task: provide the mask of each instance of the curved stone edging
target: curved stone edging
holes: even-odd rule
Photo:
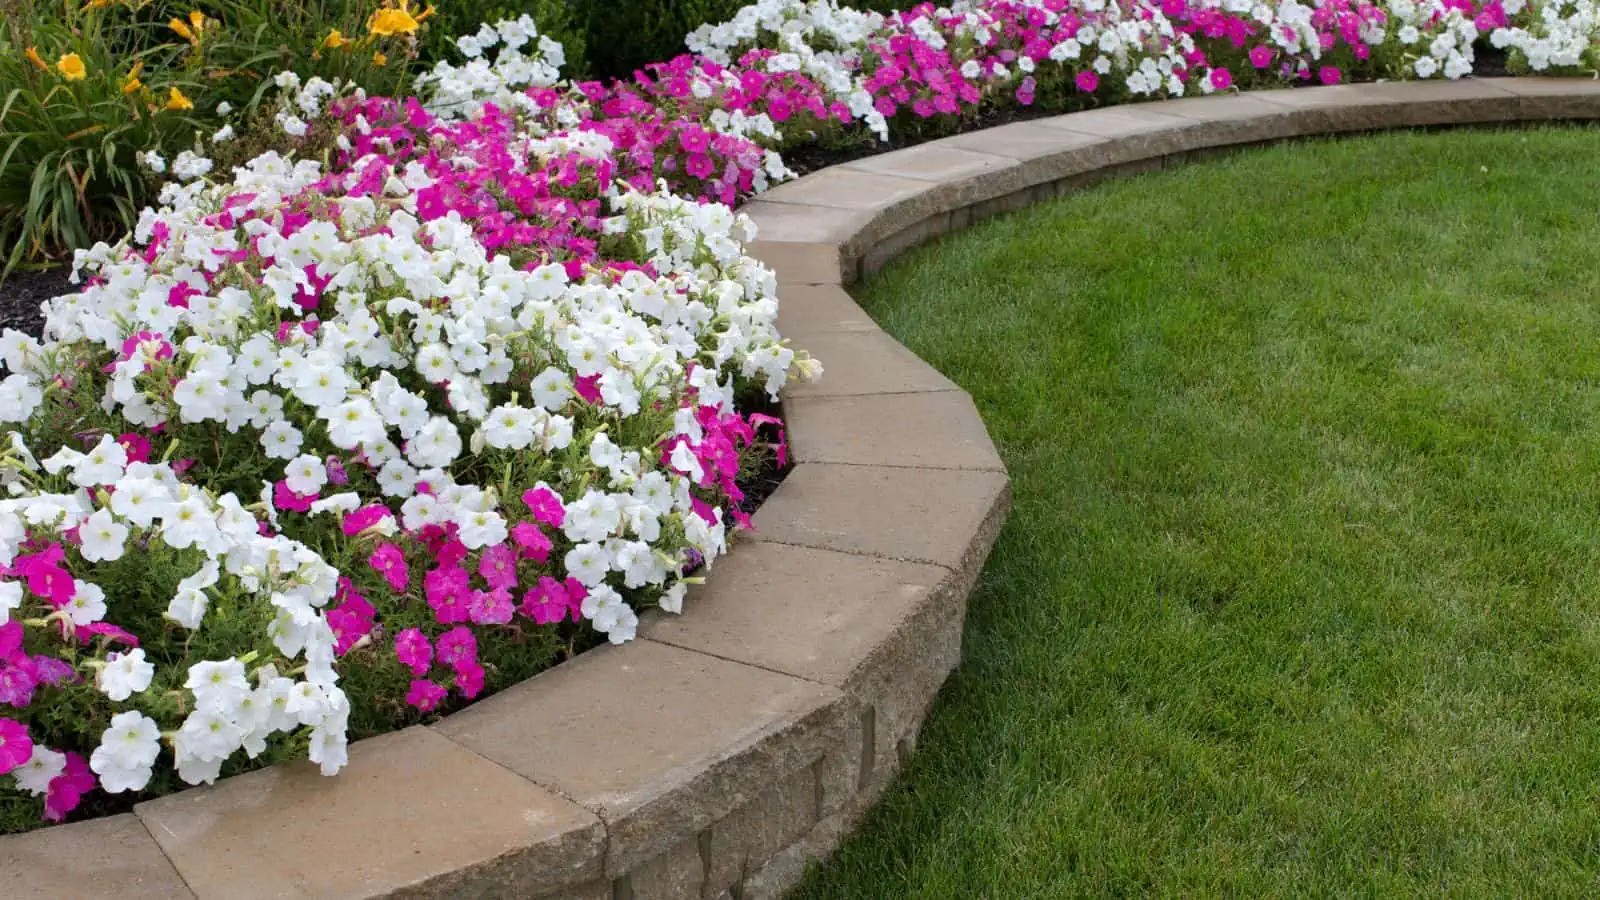
[[[841,287],[926,238],[1117,175],[1154,169],[1228,148],[1298,136],[1398,127],[1600,118],[1600,80],[1489,79],[1308,88],[1122,106],[1001,126],[833,167],[776,188],[744,207],[761,229],[750,251],[776,268],[782,288],[781,332],[825,361],[827,378],[791,389],[784,401],[797,467],[755,516],[758,533],[723,560],[680,617],[648,615],[636,643],[594,650],[443,720],[356,743],[345,774],[325,780],[308,763],[282,765],[138,805],[134,813],[0,838],[4,897],[553,897],[619,900],[776,897],[799,880],[807,863],[828,854],[897,773],[940,686],[959,659],[966,600],[1010,506],[1004,467],[968,395],[877,328]]]

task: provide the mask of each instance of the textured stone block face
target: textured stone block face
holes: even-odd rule
[[[941,210],[936,210],[922,218],[903,225],[892,231],[885,228],[882,234],[861,250],[858,266],[863,279],[879,271],[890,261],[907,251],[951,230],[952,214]]]
[[[617,900],[676,900],[701,896],[706,883],[706,867],[698,838],[692,835],[679,845],[652,859],[618,880],[613,896]]]
[[[819,381],[812,383],[791,382],[784,395],[789,399],[877,394],[893,394],[959,390],[955,385],[892,338],[879,331],[867,332],[811,334],[798,336],[793,344],[823,361],[825,372]]]
[[[772,857],[760,868],[746,877],[741,894],[741,900],[779,900],[801,882],[810,863],[824,859],[836,848],[859,817],[843,813],[824,818],[805,835]]]
[[[797,338],[805,334],[844,332],[879,332],[878,326],[840,285],[780,284],[778,291],[780,306],[778,320],[779,331],[786,338]]]
[[[959,579],[973,578],[1009,504],[1009,487],[1005,475],[993,472],[917,469],[801,463],[789,476],[781,488],[755,515],[756,539],[904,560],[930,562],[953,570]]]
[[[741,208],[741,212],[749,216],[757,225],[757,242],[852,245],[858,233],[872,222],[875,213],[870,209],[843,209],[755,200]]]
[[[745,244],[744,252],[764,263],[775,271],[781,284],[845,284],[854,282],[857,276],[854,260],[845,260],[837,245],[824,243],[803,243],[760,240]]]
[[[1528,119],[1600,119],[1600,80],[1591,79],[1523,77],[1480,79],[1484,83],[1512,94],[1518,97],[1518,117]]]
[[[1474,79],[1454,82],[1403,82],[1365,85],[1343,85],[1305,89],[1289,89],[1255,92],[1249,96],[1292,110],[1293,134],[1313,134],[1407,127],[1507,121],[1517,116],[1517,96],[1503,89]]]
[[[824,462],[853,464],[1004,471],[1004,466],[970,397],[964,391],[792,399],[785,406],[794,459],[798,462]]]
[[[712,827],[709,842],[708,889],[714,892],[743,882],[746,875],[757,870],[784,848],[811,830],[818,820],[816,783],[813,770],[807,769],[786,777]]]
[[[0,895],[9,900],[59,900],[71,897],[113,897],[131,900],[161,900],[194,897],[140,820],[130,813],[56,828],[0,837]]]
[[[601,647],[452,716],[434,727],[460,744],[599,813],[609,827],[608,875],[623,875],[753,799],[777,780],[814,764],[836,742],[845,725],[840,692],[818,684],[642,639],[624,647]]]
[[[353,744],[349,766],[336,778],[325,778],[310,764],[280,765],[139,805],[135,810],[187,883],[202,897],[323,897],[356,898],[398,895],[413,897],[489,897],[543,893],[599,876],[605,833],[596,816],[424,728],[413,728]]]

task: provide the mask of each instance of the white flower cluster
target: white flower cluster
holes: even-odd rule
[[[1600,6],[1590,0],[1548,0],[1538,5],[1526,26],[1495,29],[1489,36],[1494,47],[1520,51],[1533,71],[1586,67],[1592,70],[1600,67]],[[1507,14],[1519,13],[1524,7],[1524,0],[1505,0]]]
[[[252,759],[264,751],[272,734],[311,728],[311,758],[331,775],[345,765],[349,706],[334,667],[334,635],[322,612],[335,593],[338,573],[308,547],[287,537],[261,535],[257,520],[232,493],[215,497],[179,479],[169,464],[130,462],[126,450],[108,435],[84,453],[63,448],[38,463],[14,431],[4,458],[8,472],[63,476],[75,490],[69,493],[33,492],[0,501],[0,562],[15,560],[22,535],[61,535],[76,528],[84,560],[113,563],[135,547],[155,542],[203,561],[197,572],[180,583],[165,616],[190,632],[203,630],[214,595],[233,604],[266,603],[273,613],[261,643],[280,653],[256,669],[257,688],[249,688],[244,660],[204,661],[190,665],[186,684],[194,703],[172,742],[179,776],[191,785],[215,780],[223,763],[242,748]],[[89,762],[107,791],[140,790],[149,782],[158,753],[159,725],[140,711],[119,712]],[[138,648],[111,657],[99,667],[95,686],[112,702],[126,703],[149,689],[157,669]],[[104,622],[108,609],[103,589],[78,576],[71,601],[52,614],[67,632]],[[21,584],[8,583],[0,594],[0,624],[21,601]],[[278,675],[277,665],[299,660],[300,680]]]
[[[443,118],[469,118],[485,103],[493,103],[504,108],[530,110],[533,104],[525,92],[530,88],[555,86],[560,79],[560,69],[565,63],[565,51],[561,44],[546,35],[540,35],[532,19],[525,14],[517,19],[482,25],[477,33],[456,39],[456,45],[468,62],[458,66],[443,60],[418,80],[419,91],[430,96],[429,108]]]

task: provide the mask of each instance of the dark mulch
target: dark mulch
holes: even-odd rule
[[[13,328],[35,336],[39,335],[43,327],[43,316],[39,308],[43,302],[57,296],[71,292],[73,288],[68,279],[70,267],[63,267],[40,271],[15,271],[0,284],[0,329]]]

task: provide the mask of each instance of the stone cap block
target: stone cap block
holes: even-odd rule
[[[805,334],[791,342],[796,348],[806,350],[823,362],[824,374],[819,381],[808,383],[792,383],[784,390],[787,399],[870,394],[897,394],[918,392],[960,390],[957,386],[892,338],[880,331]]]
[[[1518,96],[1517,117],[1527,119],[1600,119],[1600,78],[1517,77],[1480,79],[1483,83]]]
[[[922,393],[827,397],[799,397],[788,400],[784,406],[795,461],[802,462],[981,470],[1002,472],[1006,469],[971,398],[963,390]]]
[[[774,270],[780,283],[803,284],[831,284],[852,283],[857,279],[855,259],[842,257],[838,244],[757,240],[744,245],[745,254],[755,258]]]
[[[65,826],[0,837],[0,895],[9,900],[62,900],[66,898],[115,897],[130,900],[164,900],[194,896],[143,824],[130,813]]]
[[[780,489],[755,513],[755,540],[798,545],[901,560],[929,562],[963,574],[975,574],[1009,505],[1008,477],[997,472],[802,463],[794,468]]]
[[[717,576],[690,590],[683,616],[660,614],[648,616],[640,633],[657,641],[847,689],[852,677],[937,593],[950,591],[951,573],[939,566],[759,541],[739,545],[716,565]]]
[[[954,136],[940,141],[941,145],[1017,160],[1022,182],[1027,185],[1043,184],[1095,171],[1109,164],[1112,141],[1106,138],[1031,121],[1008,124]]]
[[[1479,123],[1513,120],[1517,115],[1518,97],[1503,88],[1476,79],[1450,82],[1422,81],[1333,86],[1251,92],[1251,97],[1293,110],[1294,134],[1311,134],[1371,130],[1386,128]]]
[[[605,834],[595,815],[423,727],[415,727],[361,741],[351,746],[349,766],[337,777],[325,778],[309,763],[285,763],[137,805],[136,812],[188,885],[201,897],[229,898],[372,897],[491,897],[521,892],[528,884],[552,890],[600,875]]]
[[[778,327],[780,334],[788,338],[797,338],[807,334],[842,332],[873,332],[881,330],[841,285],[780,284],[778,291],[779,302]]]
[[[1018,160],[1008,155],[990,153],[968,147],[956,147],[940,140],[894,152],[845,163],[838,168],[868,173],[872,177],[888,179],[918,179],[930,184],[929,191],[935,199],[930,208],[905,217],[914,222],[937,212],[944,212],[1014,192],[1028,186],[1023,168]]]
[[[838,690],[790,676],[643,639],[628,645],[595,649],[454,715],[433,727],[448,738],[600,814],[608,828],[607,874],[622,875],[759,795],[772,781],[817,761],[843,731],[845,710]]]

